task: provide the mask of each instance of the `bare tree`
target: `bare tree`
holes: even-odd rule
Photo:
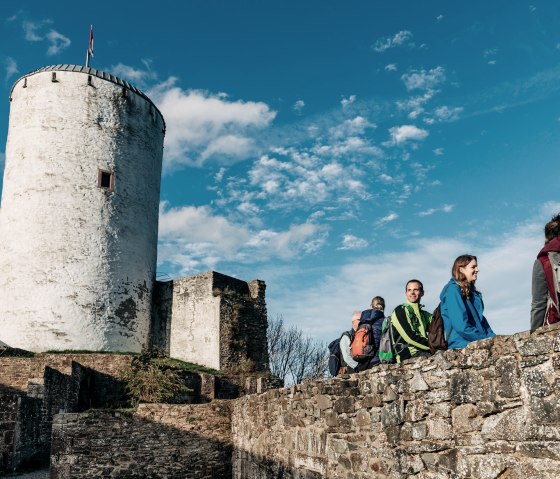
[[[299,383],[308,378],[318,378],[325,377],[328,359],[327,347],[324,343],[303,335],[303,331],[295,326],[287,327],[284,323],[281,315],[269,320],[268,334],[269,359],[271,372],[282,379],[288,384]]]

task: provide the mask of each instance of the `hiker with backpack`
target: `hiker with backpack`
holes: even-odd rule
[[[444,287],[440,295],[440,310],[449,349],[462,348],[473,341],[496,336],[483,314],[484,306],[480,292],[476,289],[475,284],[479,270],[476,256],[470,255],[460,255],[454,262],[452,269],[452,277]]]
[[[352,345],[352,358],[360,364],[357,370],[361,371],[372,367],[380,363],[378,353],[381,337],[382,326],[384,319],[385,300],[381,296],[377,296],[372,299],[370,309],[365,310],[361,313],[359,323]]]
[[[544,325],[552,324],[560,321],[560,213],[555,216],[546,224],[544,229],[545,237],[545,244],[538,254],[533,267],[532,278],[531,328],[533,330]]]
[[[433,316],[428,312],[423,310],[423,306],[419,303],[424,294],[423,286],[422,282],[416,279],[411,279],[406,283],[405,292],[407,301],[403,304],[396,307],[385,326],[383,336],[389,336],[391,339],[390,343],[391,347],[391,351],[386,351],[384,347],[380,348],[379,355],[382,362],[401,362],[412,357],[426,356],[430,356],[430,349],[427,338],[427,331]],[[386,354],[393,357],[387,359]]]
[[[343,332],[341,336],[330,342],[328,346],[329,354],[328,367],[330,375],[334,377],[343,374],[348,374],[353,373],[359,364],[358,362],[353,360],[351,350],[351,345],[360,321],[361,311],[355,311],[352,316],[352,329]]]

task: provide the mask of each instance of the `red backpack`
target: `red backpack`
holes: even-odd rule
[[[371,360],[377,353],[374,342],[374,338],[371,324],[361,324],[355,334],[351,346],[351,353],[354,360],[358,362],[365,362]]]

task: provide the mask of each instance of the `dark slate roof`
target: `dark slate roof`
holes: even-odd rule
[[[20,80],[38,73],[48,71],[64,71],[82,73],[96,77],[113,83],[128,89],[129,90],[140,96],[150,103],[160,115],[164,124],[164,131],[165,129],[165,121],[160,111],[148,96],[140,90],[126,81],[119,78],[111,74],[89,67],[78,65],[61,64],[57,65],[46,66],[33,71],[19,78],[14,84],[10,92],[10,97],[15,86]]]

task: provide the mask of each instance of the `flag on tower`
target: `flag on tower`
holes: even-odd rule
[[[94,45],[93,28],[91,24],[90,26],[89,47],[89,52],[92,57],[94,57]]]

